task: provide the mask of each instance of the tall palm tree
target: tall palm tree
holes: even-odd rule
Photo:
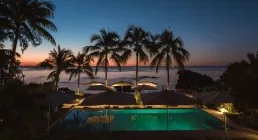
[[[91,61],[89,57],[83,53],[78,52],[77,56],[72,55],[71,58],[71,62],[75,67],[76,65],[76,69],[73,68],[67,69],[66,70],[67,73],[70,73],[70,77],[69,80],[71,80],[73,76],[74,77],[78,76],[78,80],[77,84],[78,88],[77,92],[80,93],[80,77],[81,73],[83,73],[87,75],[88,77],[93,78],[94,78],[93,71],[90,65],[90,61]]]
[[[166,69],[167,73],[167,85],[168,85],[167,89],[170,90],[170,80],[169,69],[172,64],[172,58],[174,58],[176,63],[182,68],[184,68],[184,62],[188,61],[190,56],[190,54],[183,46],[183,40],[179,37],[175,37],[173,33],[171,31],[165,30],[161,35],[157,35],[156,38],[155,46],[157,46],[159,52],[156,55],[153,59],[150,65],[152,67],[156,66],[156,72],[158,72],[159,67],[165,62]]]
[[[145,49],[149,50],[151,49],[150,45],[151,43],[152,37],[151,33],[146,31],[140,27],[137,27],[133,25],[130,25],[127,30],[125,34],[124,40],[124,44],[128,45],[131,47],[133,47],[133,50],[136,54],[136,86],[138,82],[138,68],[139,62],[142,63],[147,63],[149,60],[149,58],[147,54],[144,50]],[[152,52],[151,50],[150,53]]]
[[[14,63],[17,44],[19,43],[23,51],[28,47],[30,42],[34,46],[39,46],[42,42],[42,38],[47,40],[54,45],[56,45],[56,43],[49,31],[57,31],[56,26],[51,21],[52,18],[53,20],[55,7],[52,2],[45,0],[1,0],[0,28],[4,29],[8,32],[12,34],[12,38],[11,38],[13,50],[11,64]]]
[[[95,58],[99,59],[97,61],[95,72],[96,75],[98,71],[98,67],[103,66],[104,66],[105,72],[105,84],[107,87],[107,75],[109,63],[109,59],[110,60],[115,63],[115,64],[118,68],[120,72],[121,70],[121,64],[126,64],[126,63],[128,59],[131,55],[131,51],[128,49],[121,47],[120,42],[120,36],[115,32],[108,32],[103,29],[100,30],[100,35],[96,34],[92,35],[91,39],[90,40],[92,44],[94,41],[95,45],[93,46],[87,46],[83,48],[83,52],[86,54],[88,54],[91,58]]]
[[[55,82],[56,91],[58,88],[58,86],[60,78],[60,73],[68,68],[69,67],[74,65],[71,65],[71,58],[72,52],[69,50],[64,48],[62,49],[58,44],[57,50],[55,49],[51,50],[49,54],[49,59],[46,59],[42,62],[37,65],[41,67],[42,68],[46,68],[55,69],[48,75],[47,79],[49,80],[49,79]]]

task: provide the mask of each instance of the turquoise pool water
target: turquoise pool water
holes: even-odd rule
[[[216,130],[223,129],[223,122],[203,111],[198,109],[169,109],[168,111],[165,109],[116,109],[106,110],[96,110],[82,109],[84,110],[75,109],[68,114],[63,120],[60,124],[61,128],[68,130],[82,129],[95,131],[100,130],[123,131],[158,131],[177,130]],[[103,124],[88,124],[86,123],[89,118],[95,117],[106,116],[107,119],[110,113],[111,119],[113,115],[113,119],[110,120],[110,127],[109,125],[109,121]]]

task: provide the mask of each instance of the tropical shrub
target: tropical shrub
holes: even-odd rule
[[[248,61],[244,60],[243,60],[239,62],[235,62],[230,64],[227,69],[220,77],[221,82],[226,86],[228,87],[231,94],[234,97],[236,104],[235,104],[238,111],[242,112],[246,115],[256,111],[258,107],[258,101],[257,103],[258,95],[258,85],[257,87],[258,79],[258,52],[255,54],[257,55],[250,53],[247,54]]]
[[[176,86],[177,89],[187,89],[191,90],[191,86],[196,87],[201,89],[205,87],[207,87],[213,85],[214,83],[212,78],[206,75],[191,71],[192,70],[179,70],[177,74],[179,75],[179,76]]]

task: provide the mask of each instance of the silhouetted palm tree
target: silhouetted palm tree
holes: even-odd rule
[[[126,45],[130,45],[128,46],[133,47],[133,50],[136,54],[136,84],[137,86],[138,78],[138,63],[140,62],[146,63],[149,61],[149,57],[148,56],[144,51],[144,49],[146,49],[150,51],[150,54],[153,52],[149,50],[152,48],[149,46],[151,43],[152,38],[151,33],[146,31],[140,27],[137,27],[133,25],[130,25],[127,30],[125,34],[124,40],[124,44]]]
[[[46,59],[42,62],[37,65],[41,67],[42,68],[46,68],[55,69],[48,75],[47,79],[49,80],[50,79],[55,82],[56,90],[58,89],[58,85],[59,83],[60,77],[59,77],[61,72],[67,69],[68,67],[73,66],[71,63],[71,57],[72,53],[70,50],[63,48],[62,50],[58,44],[57,50],[55,49],[51,50],[49,54],[49,59]]]
[[[183,42],[181,38],[179,37],[175,37],[173,33],[171,31],[165,30],[161,35],[157,35],[156,38],[155,46],[157,46],[159,53],[155,56],[150,65],[152,67],[156,66],[156,72],[158,72],[159,67],[165,62],[166,69],[167,73],[167,78],[168,90],[170,90],[170,80],[169,69],[172,64],[172,58],[174,58],[176,63],[182,68],[184,68],[184,62],[188,61],[190,54],[183,46]]]
[[[54,45],[57,45],[54,39],[48,30],[53,31],[57,31],[56,27],[51,21],[52,18],[53,20],[55,7],[50,1],[42,0],[2,0],[1,5],[0,28],[5,29],[8,33],[12,34],[12,38],[10,38],[12,42],[12,62],[13,63],[15,58],[14,58],[18,42],[21,46],[23,51],[28,47],[30,42],[34,46],[39,46],[42,42],[42,38],[43,38],[49,41]]]
[[[131,51],[128,49],[124,48],[120,46],[120,36],[115,32],[107,32],[103,29],[100,30],[100,35],[96,34],[92,35],[91,39],[90,40],[91,42],[95,42],[95,45],[93,46],[87,46],[83,48],[83,52],[88,55],[92,58],[98,58],[96,66],[95,74],[97,74],[99,65],[100,66],[104,66],[105,72],[105,84],[107,87],[107,75],[109,63],[109,60],[113,61],[120,71],[121,71],[121,64],[126,64],[126,63],[128,59],[131,55]],[[121,55],[118,53],[122,53]]]
[[[247,57],[249,61],[250,66],[253,72],[252,75],[256,77],[257,79],[258,77],[258,52],[257,50],[256,54],[250,53],[247,54]]]
[[[91,61],[89,57],[90,56],[88,56],[84,54],[80,54],[82,53],[78,52],[77,56],[72,55],[71,59],[71,63],[75,66],[76,66],[75,70],[74,68],[66,69],[66,72],[69,73],[70,73],[70,77],[69,80],[73,79],[71,78],[73,77],[77,77],[78,75],[78,80],[77,84],[78,88],[77,92],[80,93],[80,77],[81,73],[86,74],[88,77],[93,78],[94,78],[93,73],[93,71],[90,65],[90,61]]]

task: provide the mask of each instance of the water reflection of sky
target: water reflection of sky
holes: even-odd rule
[[[159,77],[157,78],[147,78],[143,80],[148,80],[154,82],[158,84],[158,88],[161,89],[162,85],[166,85],[167,83],[166,71],[164,69],[160,69],[158,73],[156,73],[155,69],[151,70],[149,69],[151,68],[141,68],[139,73],[139,77],[140,76]],[[50,70],[29,69],[23,69],[23,72],[25,76],[25,81],[28,82],[32,82],[41,83],[46,81],[48,74],[52,71]],[[111,84],[115,82],[123,80],[126,81],[132,81],[135,77],[135,71],[131,71],[131,69],[127,71],[125,71],[125,70],[121,72],[113,71],[109,71],[108,74],[108,83]],[[218,79],[225,69],[221,68],[202,68],[198,67],[200,68],[191,68],[191,70],[204,74],[206,74],[214,79]],[[69,75],[64,72],[62,72],[60,76],[60,86],[64,86],[69,88],[73,90],[77,89],[77,78],[72,78],[70,82],[69,79]],[[172,88],[174,88],[178,78],[177,71],[178,70],[174,68],[170,70],[171,89]],[[104,81],[104,73],[105,72],[101,71],[96,75],[95,81]],[[85,74],[81,74],[81,83],[86,82],[92,81],[92,80],[88,78]],[[83,85],[79,88],[83,91],[87,88]]]

